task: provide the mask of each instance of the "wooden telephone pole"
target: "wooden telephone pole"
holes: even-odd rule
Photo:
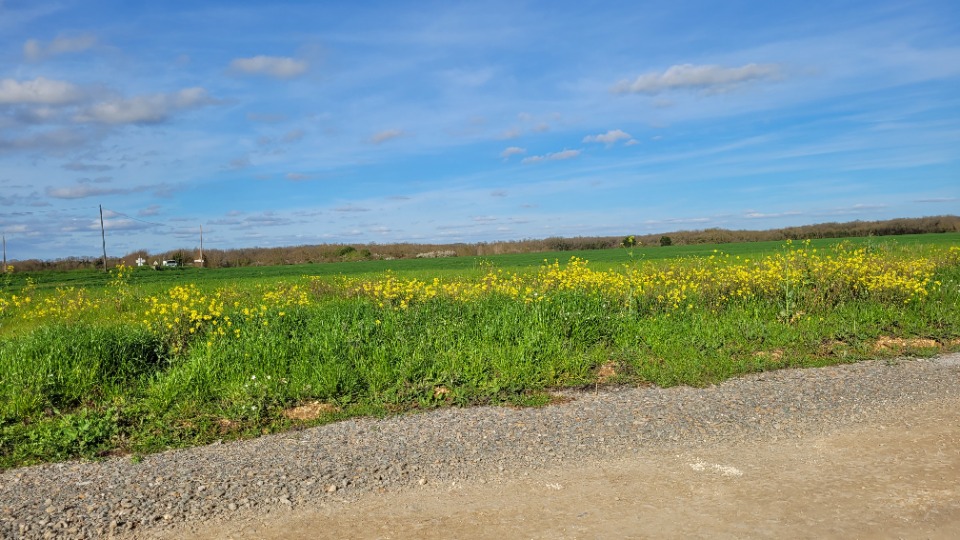
[[[105,231],[104,226],[102,205],[99,206],[100,214],[100,219],[102,239],[103,255],[103,270],[105,273],[108,272],[107,263],[107,257],[105,243]]]
[[[2,271],[5,275],[7,272],[7,261],[6,257],[5,238],[5,234],[2,235],[3,255],[3,267]]]
[[[202,225],[200,225],[200,252],[199,257],[200,263],[200,267],[203,268],[205,267],[205,262],[203,254],[203,234]]]

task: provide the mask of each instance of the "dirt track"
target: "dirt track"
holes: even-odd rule
[[[948,399],[889,410],[885,420],[846,426],[825,435],[785,440],[772,432],[768,438],[737,447],[716,445],[676,454],[650,454],[638,459],[591,462],[557,469],[533,470],[512,479],[494,478],[463,484],[421,486],[399,492],[366,495],[359,502],[323,504],[316,507],[250,517],[175,535],[196,538],[273,539],[342,538],[641,538],[650,537],[773,538],[957,538],[960,533],[960,400]]]

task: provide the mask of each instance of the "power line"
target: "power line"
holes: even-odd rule
[[[172,229],[174,228],[169,226],[171,225],[152,222],[133,217],[128,215],[111,209],[106,209],[115,215],[123,217],[139,222],[151,225],[163,227],[168,227]]]

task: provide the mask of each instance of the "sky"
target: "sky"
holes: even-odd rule
[[[764,229],[815,223],[960,214],[960,1],[704,1],[394,2],[0,0],[0,225],[9,259],[84,257],[101,254],[100,207],[103,211],[108,255],[198,247],[223,249],[333,243],[468,243],[553,237],[613,236],[711,228]]]

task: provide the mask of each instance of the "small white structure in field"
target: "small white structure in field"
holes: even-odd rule
[[[143,258],[142,257],[138,257],[135,261],[135,262],[139,268],[140,267],[144,266],[147,261]]]

